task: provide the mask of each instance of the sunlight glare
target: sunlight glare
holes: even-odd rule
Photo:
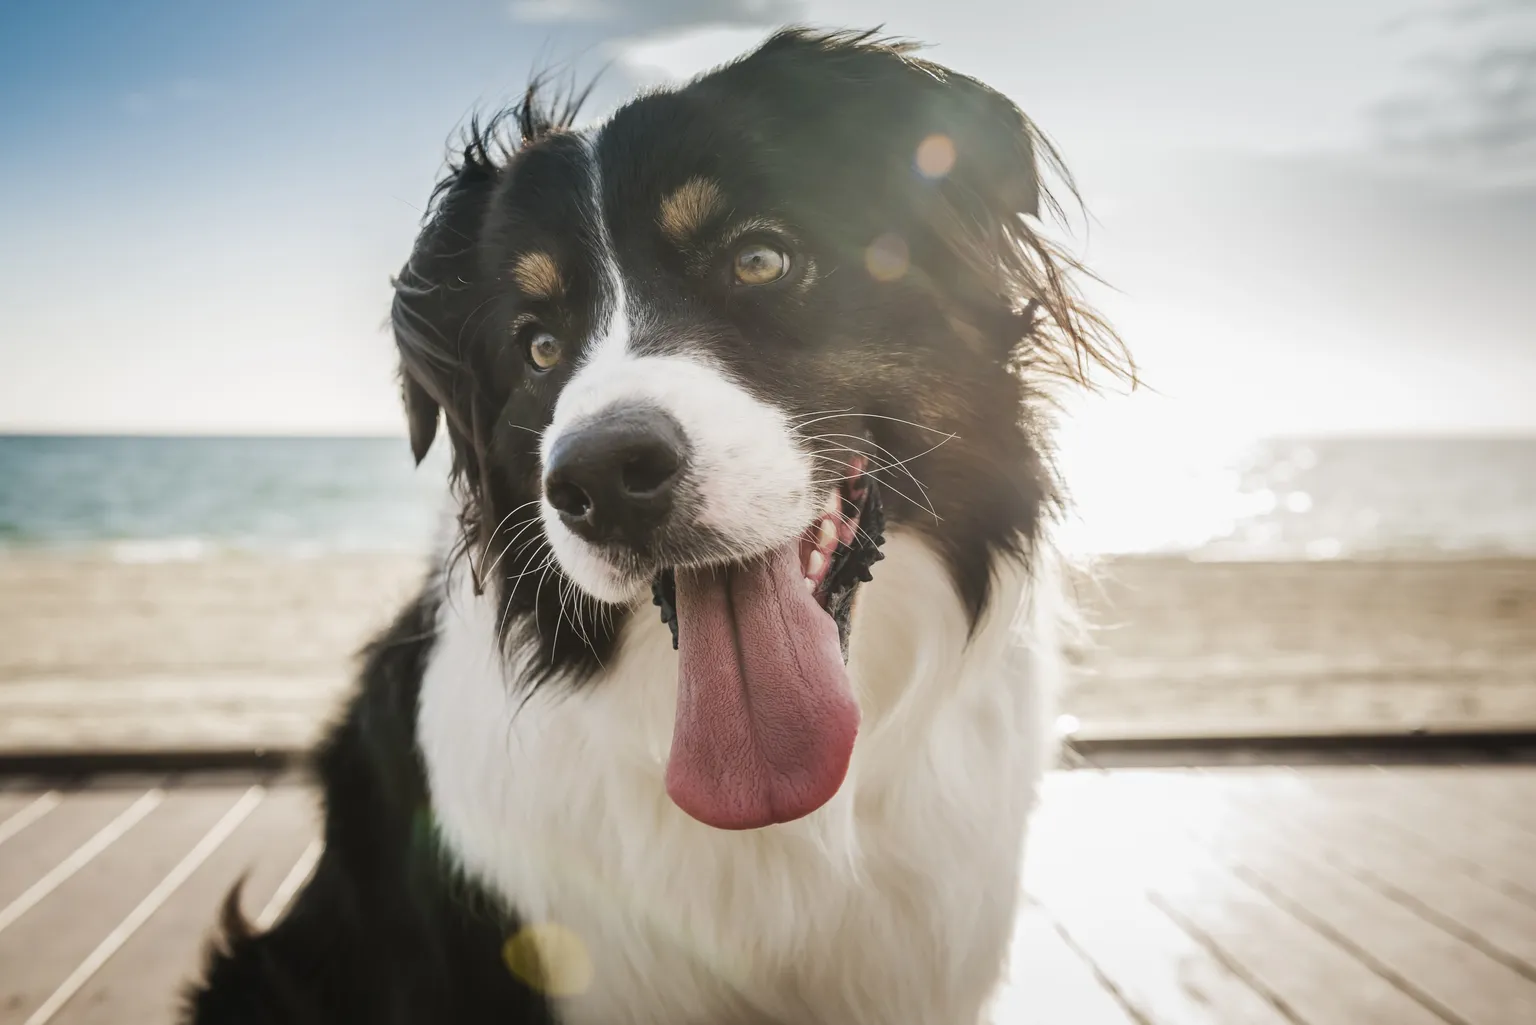
[[[1074,509],[1062,526],[1059,542],[1069,555],[1080,557],[1120,554],[1144,554],[1192,549],[1232,535],[1243,520],[1273,509],[1277,498],[1269,491],[1244,492],[1239,460],[1258,440],[1248,432],[1218,429],[1210,418],[1143,396],[1091,399],[1064,419],[1058,438],[1057,459]]]

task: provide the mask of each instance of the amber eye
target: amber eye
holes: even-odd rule
[[[782,278],[787,274],[790,266],[789,255],[764,243],[754,243],[744,246],[736,252],[733,262],[734,279],[740,284],[752,286],[769,284]]]
[[[562,355],[562,345],[554,335],[545,330],[536,328],[528,332],[528,358],[533,367],[540,371],[548,370],[560,362]]]

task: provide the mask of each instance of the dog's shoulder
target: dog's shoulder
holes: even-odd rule
[[[325,847],[315,869],[286,912],[269,931],[256,931],[240,913],[239,886],[230,894],[200,980],[189,989],[181,1020],[189,1025],[288,1025],[452,1021],[539,1025],[553,1021],[547,1002],[515,976],[501,957],[506,937],[517,933],[517,922],[449,863],[437,838],[415,738],[415,710],[422,673],[434,639],[440,589],[430,585],[365,649],[360,686],[317,750],[314,765],[323,798]]]

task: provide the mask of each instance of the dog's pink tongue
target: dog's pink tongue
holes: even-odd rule
[[[727,829],[750,829],[801,818],[825,804],[839,789],[849,764],[860,717],[842,662],[837,626],[806,589],[796,541],[751,566],[676,572],[676,597],[680,665],[675,730],[667,773],[667,792],[682,809],[705,824]]]

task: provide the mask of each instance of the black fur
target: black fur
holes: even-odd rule
[[[945,556],[974,621],[985,607],[997,555],[1026,553],[1058,496],[1039,419],[1043,376],[1085,381],[1089,362],[1129,373],[1118,343],[1068,288],[1074,265],[1033,232],[1025,217],[1053,207],[1038,172],[1053,156],[1025,117],[998,93],[869,35],[783,32],[749,56],[677,91],[647,95],[620,109],[592,145],[570,130],[577,104],[542,105],[534,89],[517,108],[471,131],[434,194],[427,222],[396,284],[393,318],[413,452],[420,461],[443,426],[462,512],[461,553],[502,608],[506,643],[538,651],[540,668],[524,684],[593,678],[629,611],[575,601],[530,509],[539,492],[538,442],[575,355],[544,374],[532,371],[516,339],[531,316],[566,339],[586,339],[610,302],[596,267],[598,235],[588,192],[596,160],[614,255],[653,318],[638,348],[703,347],[763,398],[796,415],[838,410],[816,444],[830,464],[846,439],[867,437],[873,461],[911,471],[875,470],[888,524],[925,532]],[[317,756],[326,802],[326,849],[313,879],[274,930],[255,936],[234,915],[187,1010],[189,1023],[489,1023],[519,1025],[552,1021],[550,1007],[504,966],[500,949],[518,921],[453,871],[436,845],[414,733],[417,694],[433,634],[434,600],[423,596],[369,649],[360,692]],[[746,216],[782,222],[817,277],[811,285],[732,294],[718,286],[713,233]],[[661,199],[695,176],[717,182],[728,206],[690,250],[662,244],[655,217]],[[566,276],[559,303],[523,295],[509,271],[522,253],[553,253]],[[905,274],[883,281],[865,271],[866,249],[881,235],[899,235],[908,251]],[[913,169],[917,145],[941,132],[958,154],[951,172],[931,181]]]

